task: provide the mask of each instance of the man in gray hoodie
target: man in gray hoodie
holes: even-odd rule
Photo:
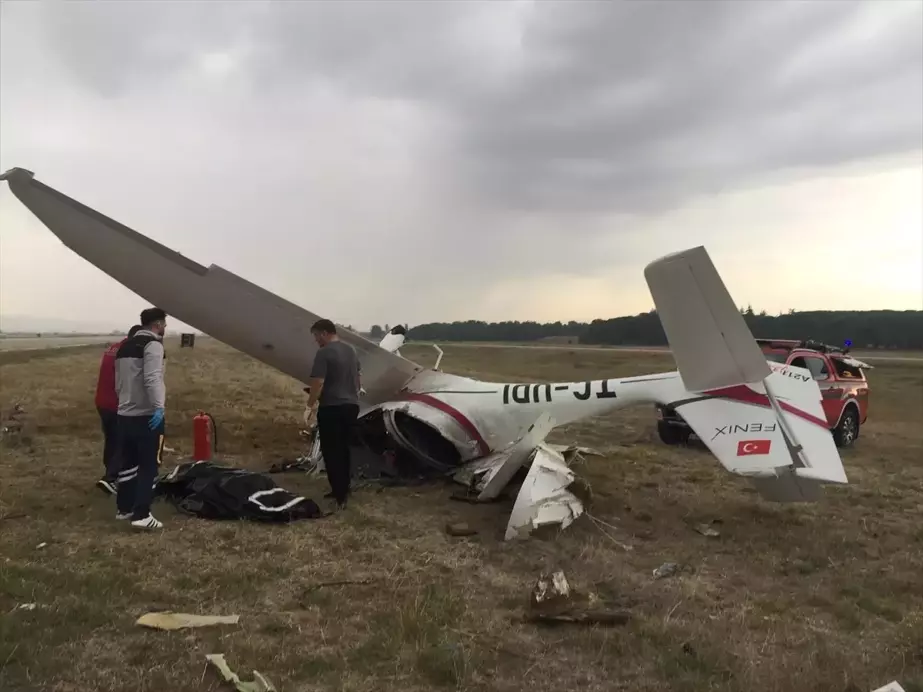
[[[117,425],[122,466],[117,479],[117,520],[131,519],[131,526],[140,529],[161,529],[163,524],[151,515],[150,508],[163,445],[165,399],[163,338],[166,326],[166,313],[160,308],[148,308],[140,314],[141,329],[120,346],[116,355],[116,388],[119,400]]]

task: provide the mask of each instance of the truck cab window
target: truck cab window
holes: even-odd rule
[[[829,371],[826,362],[823,358],[810,356],[799,356],[792,359],[790,365],[807,369],[815,380],[826,380],[829,376]]]
[[[815,380],[827,380],[830,374],[825,359],[814,357],[806,357],[804,360],[806,364],[805,366],[811,373]]]

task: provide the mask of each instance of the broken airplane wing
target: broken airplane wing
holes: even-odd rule
[[[170,315],[302,382],[307,382],[317,346],[309,329],[320,317],[216,265],[205,267],[78,202],[35,179],[31,171],[15,167],[2,175],[18,199],[69,248],[142,298],[163,309]],[[346,329],[338,328],[341,338],[356,349],[361,361],[365,404],[374,405],[387,399],[423,368]]]

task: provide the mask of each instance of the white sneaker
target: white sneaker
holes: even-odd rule
[[[117,513],[115,518],[117,519],[115,520],[123,520],[128,519],[132,516],[132,512],[128,512],[126,513]]]
[[[131,522],[132,527],[147,530],[159,529],[163,527],[162,523],[151,515],[149,514],[145,519],[137,520]]]

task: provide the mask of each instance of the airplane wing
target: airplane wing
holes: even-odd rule
[[[304,383],[308,380],[317,346],[309,329],[320,317],[216,265],[205,267],[78,202],[35,179],[31,171],[15,167],[1,175],[18,199],[69,248],[123,285],[168,314]],[[344,328],[338,327],[340,338],[354,347],[360,357],[365,405],[374,405],[388,399],[423,368]]]

